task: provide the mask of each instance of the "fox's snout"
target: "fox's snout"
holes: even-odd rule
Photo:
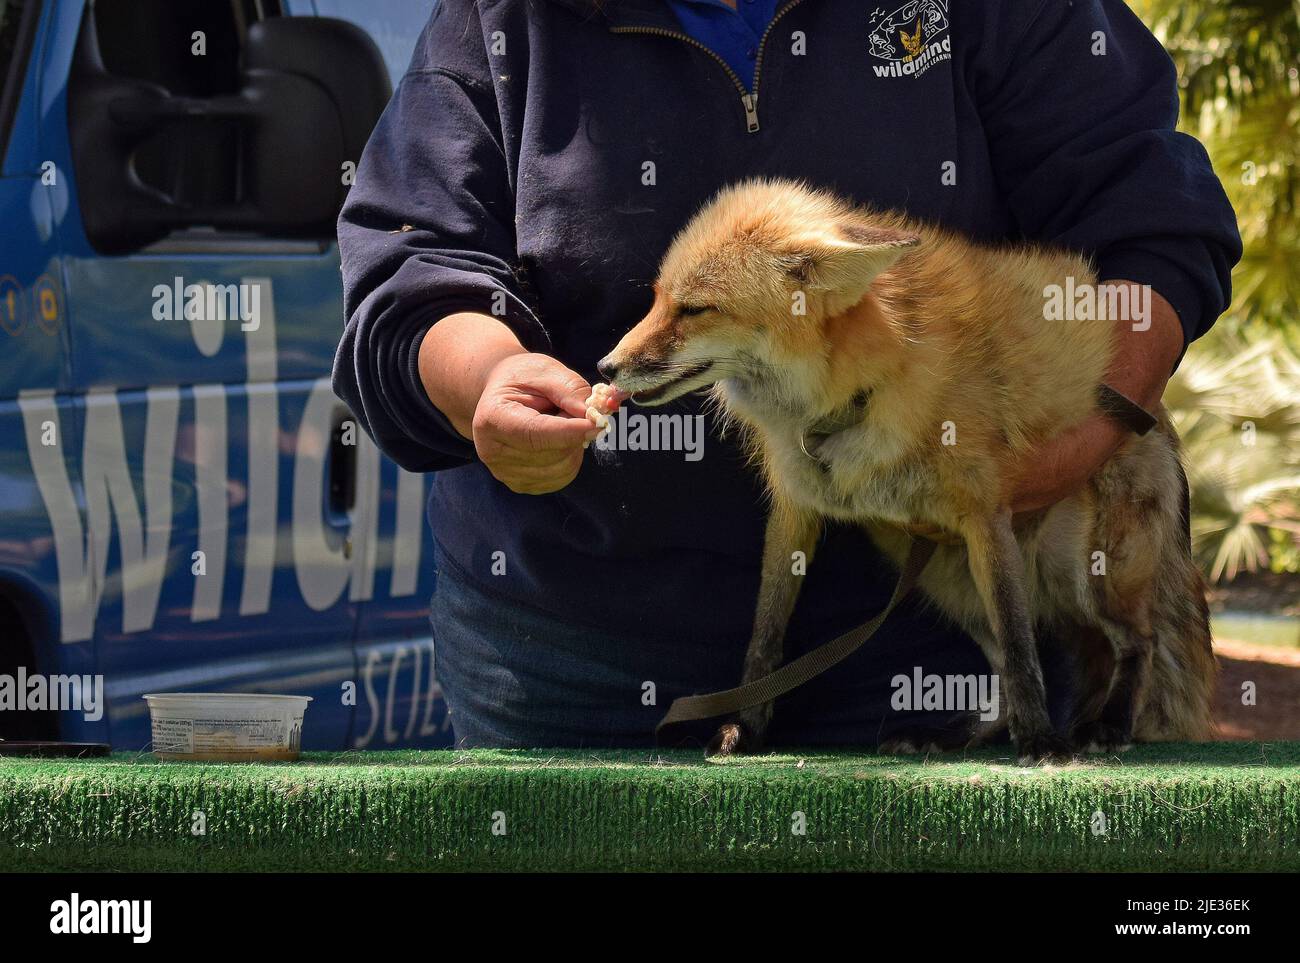
[[[632,391],[651,386],[671,374],[684,341],[671,309],[657,291],[654,303],[644,318],[628,331],[613,349],[597,363],[597,371],[606,379]]]
[[[674,352],[662,338],[647,337],[642,328],[644,321],[628,332],[615,348],[597,363],[597,369],[601,376],[611,382],[624,378],[648,377],[660,374],[670,365]]]
[[[598,372],[618,389],[627,392],[636,403],[644,405],[662,404],[688,393],[709,386],[716,378],[713,360],[700,357],[689,332],[683,330],[679,312],[659,294],[646,317],[629,331],[612,351],[597,363]]]

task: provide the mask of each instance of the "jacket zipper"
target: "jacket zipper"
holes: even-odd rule
[[[757,133],[760,129],[757,110],[759,85],[766,41],[777,22],[792,9],[804,0],[791,0],[776,12],[760,38],[756,57],[753,90],[748,90],[738,75],[722,57],[706,45],[685,33],[654,27],[610,27],[611,33],[628,34],[642,34],[672,38],[685,42],[705,52],[721,66],[740,94],[748,133]]]

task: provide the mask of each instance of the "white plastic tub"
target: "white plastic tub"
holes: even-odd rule
[[[208,761],[291,761],[299,758],[304,714],[311,697],[279,695],[197,693],[144,694],[150,709],[153,753],[161,759]]]

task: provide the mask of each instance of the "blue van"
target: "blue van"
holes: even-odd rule
[[[433,6],[413,0],[0,0],[0,345],[0,737],[110,742],[123,750],[148,746],[147,691],[249,691],[310,695],[305,748],[443,747],[451,738],[426,618],[432,580],[423,477],[401,471],[374,448],[330,390],[329,373],[343,319],[334,222],[366,140]],[[102,682],[100,711],[51,707],[30,695],[59,678]]]

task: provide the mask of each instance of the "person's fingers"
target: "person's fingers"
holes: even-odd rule
[[[598,430],[585,415],[585,408],[579,416],[560,414],[543,414],[525,405],[505,403],[496,407],[488,416],[488,423],[485,427],[490,435],[506,447],[533,452],[555,451],[582,447]]]
[[[585,456],[585,451],[581,448],[555,453],[535,453],[519,452],[506,449],[489,450],[480,445],[479,450],[481,461],[494,477],[515,491],[535,494],[560,490],[577,476]]]
[[[1005,496],[1014,512],[1022,513],[1047,507],[1078,491],[1120,447],[1128,436],[1124,429],[1108,417],[1097,414],[1040,446],[1023,459],[1013,470],[1006,482]]]
[[[581,448],[558,451],[532,452],[503,448],[498,450],[490,460],[491,464],[505,471],[520,472],[545,472],[554,470],[561,471],[580,464],[584,453]]]
[[[586,418],[586,399],[591,395],[591,386],[583,377],[554,359],[538,355],[535,369],[520,372],[518,382],[512,386],[520,392],[515,399],[521,404],[540,412],[559,411],[574,417]]]
[[[510,469],[521,468],[532,468],[542,470],[557,465],[579,463],[583,455],[585,442],[558,448],[531,448],[526,442],[522,444],[516,435],[493,438],[484,433],[476,442],[481,459]],[[599,433],[593,425],[591,431]]]
[[[582,465],[581,450],[577,455],[546,465],[488,465],[489,469],[495,477],[513,491],[524,494],[546,494],[565,488],[577,475]]]
[[[582,377],[547,355],[514,355],[500,362],[480,400],[472,425],[472,436],[480,459],[496,478],[516,492],[539,494],[558,490],[572,481],[581,467],[585,447],[602,433],[587,416],[587,401],[592,389]]]

